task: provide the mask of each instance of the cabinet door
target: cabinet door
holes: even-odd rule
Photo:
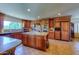
[[[55,39],[61,40],[59,39],[61,39],[60,35],[61,37],[61,26],[60,25],[62,24],[58,21],[56,21],[55,24]]]
[[[49,20],[49,28],[55,27],[54,26],[54,20],[55,19],[51,18]]]
[[[70,35],[69,37],[70,32],[69,34],[70,31],[69,30],[70,28],[69,29],[69,25],[70,27],[69,22],[61,22],[61,39],[64,40],[69,40]]]
[[[61,22],[57,21],[55,23],[55,28],[60,28],[61,26],[60,27],[60,23]]]
[[[32,46],[31,41],[31,35],[28,35],[28,37],[27,42],[28,46],[32,47],[31,44]]]
[[[31,22],[27,20],[23,20],[24,28],[30,28],[30,24]]]
[[[55,39],[60,40],[61,38],[61,32],[59,31],[55,31]]]
[[[17,38],[21,40],[22,40],[22,36],[24,36],[20,33],[17,33]]]
[[[31,39],[30,43],[32,47],[35,47],[35,39],[36,41],[35,36],[31,35],[30,38]]]
[[[49,32],[48,37],[50,39],[54,39],[54,32]]]
[[[44,49],[45,40],[44,42],[43,40],[45,39],[41,36],[36,36],[36,48],[43,49]]]
[[[2,31],[3,25],[4,18],[4,14],[0,13],[0,33]]]
[[[22,43],[27,46],[28,45],[28,41],[26,40],[28,40],[28,36],[27,35],[23,35]]]
[[[71,17],[72,16],[62,16],[64,17],[60,17],[60,21],[70,21]]]

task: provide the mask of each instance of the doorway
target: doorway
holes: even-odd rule
[[[79,23],[74,23],[74,30],[75,38],[79,38]]]

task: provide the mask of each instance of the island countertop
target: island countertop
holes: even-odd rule
[[[0,36],[0,54],[1,54],[12,49],[12,48],[16,47],[21,44],[22,41],[17,39],[7,37],[3,36]]]
[[[25,32],[21,34],[23,34],[34,35],[40,35],[38,36],[42,35],[40,36],[45,36],[49,33],[47,32],[38,32],[32,31],[30,32]]]

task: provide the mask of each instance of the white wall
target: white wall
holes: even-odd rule
[[[74,23],[74,31],[75,33],[79,33],[79,18],[73,18],[72,17],[71,22]]]
[[[24,11],[24,7],[23,4],[17,3],[0,3],[0,12],[2,12],[11,16],[17,17],[20,18],[25,18],[26,16]]]
[[[22,20],[18,18],[16,18],[11,16],[5,15],[4,20],[7,21],[18,22],[20,22],[21,24]]]

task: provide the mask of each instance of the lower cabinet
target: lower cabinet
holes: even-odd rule
[[[13,33],[9,35],[9,37],[18,39],[22,40],[22,36],[24,36],[20,33],[16,33],[18,32],[14,33]]]
[[[28,36],[26,35],[21,36],[23,37],[22,43],[24,44],[22,45],[28,45],[28,40],[27,42]]]
[[[35,47],[35,37],[30,35],[28,35],[27,44],[27,45],[31,47]]]
[[[36,37],[37,41],[36,39],[36,48],[39,48],[43,46],[41,46],[42,42],[42,38],[37,36]]]
[[[45,44],[44,46],[45,42],[44,37],[42,36],[36,36],[36,48],[41,49],[45,49]]]
[[[35,48],[36,46],[35,47],[36,43],[36,39],[35,36],[29,36],[31,44],[31,46]]]
[[[55,39],[60,40],[61,38],[61,32],[59,31],[55,31]]]
[[[48,37],[50,39],[54,39],[54,32],[49,32]]]

